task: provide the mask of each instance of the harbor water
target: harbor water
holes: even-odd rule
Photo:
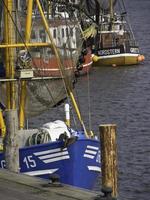
[[[119,200],[150,200],[150,27],[149,23],[150,17],[150,0],[126,0],[125,3],[134,34],[139,44],[141,52],[146,57],[145,62],[137,66],[119,67],[107,67],[93,68],[89,76],[80,77],[76,85],[76,89],[80,105],[84,120],[87,125],[89,121],[94,132],[98,134],[98,129],[99,125],[104,123],[106,124],[113,123],[117,124],[117,142],[118,148],[119,186]],[[30,124],[33,128],[39,126],[46,122],[57,119],[58,115],[57,109],[64,110],[60,107],[49,111],[39,117],[33,118],[30,122]],[[99,181],[96,186],[96,190],[99,190]],[[90,101],[89,102],[88,93],[90,97]],[[89,115],[89,109],[90,111],[90,118]]]

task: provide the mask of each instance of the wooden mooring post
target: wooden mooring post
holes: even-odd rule
[[[116,134],[116,125],[114,124],[104,124],[99,126],[100,135],[101,151],[101,160],[102,178],[102,190],[105,194],[105,190],[111,192],[112,190],[111,197],[113,198],[117,198],[118,194],[117,187],[117,177],[118,173],[117,166],[117,153]]]
[[[19,150],[18,133],[18,116],[16,108],[11,110],[6,110],[5,113],[6,132],[6,135],[4,139],[4,150],[5,154],[6,168],[9,170],[13,172],[19,172]]]

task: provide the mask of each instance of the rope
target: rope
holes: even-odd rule
[[[38,133],[36,133],[31,136],[29,136],[26,142],[26,146],[30,146],[34,145],[47,143],[51,141],[51,137],[50,137],[49,133],[43,130],[39,130]]]
[[[132,39],[134,42],[135,43],[136,43],[135,40],[136,42],[135,37],[132,29],[129,18],[127,14],[126,6],[125,5],[124,0],[121,0],[121,2],[119,0],[118,3],[120,7],[121,10],[122,8],[124,14],[125,12],[126,15],[124,17],[127,23],[128,28],[130,33],[131,33]],[[122,2],[122,4],[120,3]]]
[[[90,94],[90,84],[89,71],[87,74],[88,86],[87,84],[88,88],[88,107],[89,113],[88,111],[89,123],[89,130],[91,131],[92,130],[92,126],[91,115],[91,107]]]

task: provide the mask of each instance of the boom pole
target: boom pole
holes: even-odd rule
[[[26,94],[26,88],[27,82],[23,80],[22,82],[21,80],[21,90],[20,101],[19,116],[19,123],[20,129],[23,129],[24,128],[25,120],[25,110]],[[27,13],[26,23],[25,36],[25,43],[29,43],[31,34],[31,30],[32,18],[33,0],[29,0],[28,2]]]

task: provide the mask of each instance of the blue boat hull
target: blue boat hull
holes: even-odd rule
[[[35,145],[30,147],[25,147],[20,149],[20,172],[33,176],[38,176],[42,178],[49,179],[50,174],[58,174],[60,177],[60,182],[71,185],[79,187],[88,189],[92,189],[94,185],[98,175],[100,171],[100,160],[99,141],[90,139],[78,139],[76,142],[64,148],[64,143],[60,141],[43,144],[39,145]],[[5,163],[4,156],[1,152],[0,157],[0,167],[5,169]]]

